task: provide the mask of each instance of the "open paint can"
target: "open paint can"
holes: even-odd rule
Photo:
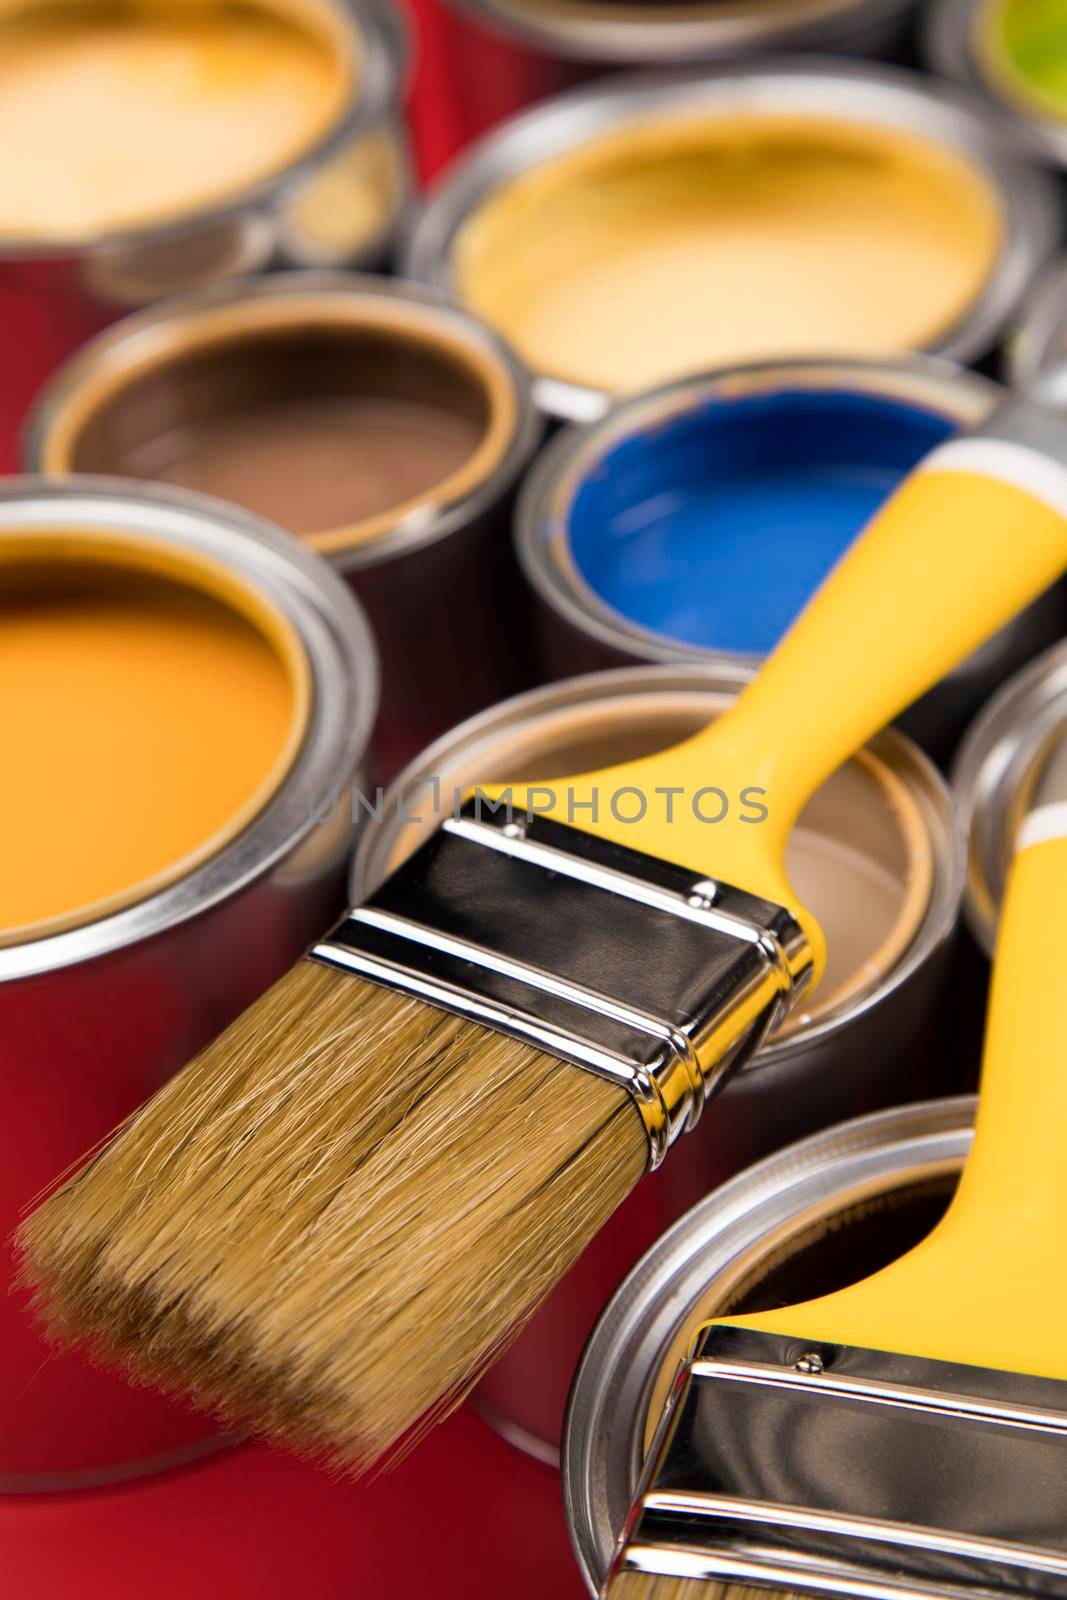
[[[692,1210],[655,1244],[617,1290],[587,1347],[571,1394],[563,1458],[564,1492],[571,1541],[590,1594],[599,1594],[620,1532],[634,1500],[647,1445],[688,1342],[703,1321],[807,1300],[863,1280],[922,1241],[943,1214],[968,1154],[973,1137],[974,1099],[957,1098],[906,1106],[851,1121],[795,1145],[746,1172]]]
[[[371,277],[296,272],[225,286],[164,303],[107,331],[77,354],[47,387],[26,431],[26,468],[50,474],[90,470],[181,484],[233,501],[290,529],[346,576],[370,615],[383,664],[382,712],[376,741],[385,767],[392,773],[442,730],[531,681],[525,598],[510,541],[514,490],[541,434],[526,375],[496,335],[434,291]]]
[[[933,0],[925,16],[925,53],[932,69],[973,89],[994,107],[1021,147],[1040,158],[1067,166],[1067,4],[1062,0]]]
[[[802,49],[866,56],[886,55],[903,46],[913,0],[704,0],[553,0],[444,0],[444,42],[464,139],[472,138],[550,95],[616,68],[691,65],[758,53]]]
[[[1060,233],[1060,203],[1051,179],[1015,155],[997,119],[963,93],[895,69],[800,58],[708,69],[700,78],[650,75],[608,80],[546,103],[479,143],[432,196],[414,227],[405,258],[409,274],[448,288],[510,340],[537,376],[536,397],[546,413],[586,422],[601,415],[611,394],[646,390],[684,376],[757,360],[820,356],[878,357],[922,350],[971,361],[995,345]]]
[[[872,514],[912,468],[956,430],[981,423],[1001,394],[998,385],[932,357],[910,357],[893,361],[776,363],[723,371],[621,402],[598,423],[561,432],[540,458],[523,489],[517,520],[518,557],[534,596],[540,667],[551,678],[633,661],[732,660],[755,665],[769,652]],[[1016,669],[1067,631],[1067,599],[1058,583],[909,710],[901,724],[929,752],[943,759],[992,692]]]
[[[939,1054],[932,1048],[963,885],[963,844],[948,790],[930,762],[903,736],[888,731],[842,767],[812,800],[799,820],[788,855],[791,878],[827,933],[830,965],[819,994],[725,1087],[714,1111],[631,1196],[476,1392],[481,1411],[512,1440],[548,1460],[555,1459],[568,1385],[586,1336],[609,1294],[643,1249],[688,1207],[740,1168],[797,1136],[849,1116],[937,1090]],[[351,887],[354,904],[366,896],[477,783],[559,778],[670,747],[722,712],[750,675],[738,665],[625,668],[540,688],[497,707],[443,737],[397,779],[366,823],[357,849]]]
[[[169,1465],[210,1446],[211,1424],[47,1344],[12,1285],[11,1234],[36,1198],[293,964],[341,907],[351,830],[347,813],[331,804],[339,781],[367,781],[362,762],[377,708],[378,669],[369,629],[348,588],[321,562],[271,525],[196,495],[99,479],[73,479],[62,488],[37,479],[15,479],[0,488],[0,678],[5,764],[0,794],[0,1238],[0,1493],[89,1486]]]
[[[960,749],[953,773],[953,784],[970,843],[965,905],[967,923],[982,951],[992,958],[997,923],[1019,822],[1033,807],[1067,803],[1067,643],[1059,643],[1019,673],[994,697],[973,725]]]
[[[0,326],[5,336],[5,376],[0,408],[0,450],[8,450],[27,403],[44,377],[82,340],[125,312],[177,291],[277,265],[375,264],[384,258],[411,185],[400,113],[405,41],[398,11],[384,0],[186,0],[179,6],[158,0],[0,0],[0,146],[5,152],[0,190]]]

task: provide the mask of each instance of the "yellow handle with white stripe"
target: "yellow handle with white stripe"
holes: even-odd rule
[[[730,711],[695,737],[661,754],[577,778],[511,789],[516,802],[524,803],[535,788],[534,808],[619,842],[731,882],[791,908],[810,934],[817,978],[824,963],[822,932],[790,887],[783,864],[789,832],[804,803],[839,764],[1041,593],[1067,565],[1067,467],[1032,449],[995,438],[956,439],[939,448],[893,495],[847,552]],[[622,790],[631,791],[617,816],[607,799]],[[708,791],[722,792],[730,806],[718,822],[712,820],[722,803]],[[679,791],[668,809],[662,792],[669,786]]]
[[[953,1204],[931,1236],[899,1261],[852,1288],[788,1309],[725,1321],[807,1340],[835,1342],[1067,1380],[1067,1158],[1067,806],[1056,805],[1033,812],[1021,832],[1000,922],[974,1146]]]

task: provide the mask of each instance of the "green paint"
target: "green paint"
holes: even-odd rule
[[[984,46],[988,65],[1006,89],[1059,118],[1067,120],[1067,0],[995,0],[986,14]]]

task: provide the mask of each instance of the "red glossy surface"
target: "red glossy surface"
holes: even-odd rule
[[[411,24],[412,69],[408,106],[410,128],[418,172],[424,180],[432,178],[465,142],[463,109],[457,98],[452,69],[451,18],[442,10],[439,0],[402,0]]]
[[[466,1410],[441,1427],[400,1468],[367,1485],[350,1484],[258,1446],[244,1447],[195,1466],[117,1489],[58,1495],[0,1499],[0,1593],[14,1600],[300,1600],[480,1600],[581,1600],[585,1592],[569,1549],[556,1474],[517,1454]]]

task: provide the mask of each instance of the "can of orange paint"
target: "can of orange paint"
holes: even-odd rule
[[[269,523],[180,490],[74,478],[61,487],[35,479],[13,479],[0,490],[0,685],[5,753],[0,836],[0,1095],[3,1105],[0,1216],[0,1493],[65,1489],[105,1483],[187,1459],[217,1443],[211,1424],[89,1365],[83,1355],[50,1350],[13,1285],[11,1234],[31,1202],[287,969],[341,908],[351,829],[348,813],[333,803],[340,783],[370,781],[362,763],[377,707],[378,669],[368,625],[347,587],[322,563]]]
[[[954,1064],[940,1048],[941,1019],[963,884],[963,843],[947,786],[927,759],[904,736],[887,731],[841,768],[805,809],[790,844],[789,870],[798,892],[827,932],[831,967],[813,1006],[791,1020],[723,1090],[714,1124],[678,1144],[676,1157],[639,1186],[514,1343],[481,1381],[474,1397],[483,1415],[517,1446],[549,1462],[556,1460],[567,1390],[584,1342],[605,1301],[643,1248],[698,1199],[749,1163],[798,1136],[852,1115],[951,1087]],[[674,745],[725,709],[752,673],[742,666],[689,665],[630,667],[542,687],[497,706],[443,737],[397,779],[364,823],[350,883],[353,904],[366,897],[471,787],[487,783],[548,780],[603,767]]]
[[[563,1456],[564,1495],[572,1545],[590,1594],[599,1594],[635,1492],[647,1444],[689,1336],[703,1320],[799,1302],[861,1281],[903,1254],[930,1232],[947,1206],[972,1143],[975,1102],[970,1097],[914,1104],[850,1121],[794,1145],[745,1172],[690,1211],[653,1246],[623,1282],[605,1310],[586,1349],[571,1392]]]

